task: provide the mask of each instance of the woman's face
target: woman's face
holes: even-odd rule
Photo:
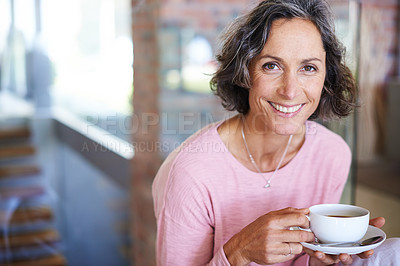
[[[272,23],[269,37],[261,53],[251,62],[250,71],[252,86],[249,91],[250,117],[255,118],[257,129],[268,130],[280,134],[295,134],[302,131],[305,122],[317,108],[323,87],[326,73],[325,59],[326,55],[319,31],[311,21],[296,18],[291,20],[279,19]]]

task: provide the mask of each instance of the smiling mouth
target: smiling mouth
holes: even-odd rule
[[[289,114],[297,112],[304,104],[300,104],[295,106],[288,107],[279,105],[275,103],[271,102],[269,102],[274,109],[280,112],[287,114]]]

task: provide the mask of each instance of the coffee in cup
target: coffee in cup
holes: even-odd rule
[[[310,212],[308,216],[310,221],[310,229],[321,243],[352,242],[358,241],[366,234],[368,227],[370,214],[368,210],[358,206],[343,204],[321,204],[319,205],[315,205],[309,208]]]

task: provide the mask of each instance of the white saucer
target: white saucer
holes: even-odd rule
[[[305,247],[315,251],[320,251],[329,254],[335,255],[344,253],[352,255],[353,254],[358,254],[369,250],[374,249],[380,245],[385,241],[386,237],[386,236],[385,232],[378,228],[373,226],[369,225],[367,232],[361,240],[362,241],[368,238],[376,236],[383,236],[383,240],[377,243],[365,246],[346,247],[332,246],[326,247],[328,246],[320,246],[305,242],[301,242],[301,244]]]

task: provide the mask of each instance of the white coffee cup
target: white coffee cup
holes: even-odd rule
[[[321,204],[319,205],[315,205],[309,208],[310,212],[308,216],[310,221],[310,229],[321,243],[352,242],[359,241],[366,233],[368,228],[370,212],[364,208],[352,205],[340,204]]]

